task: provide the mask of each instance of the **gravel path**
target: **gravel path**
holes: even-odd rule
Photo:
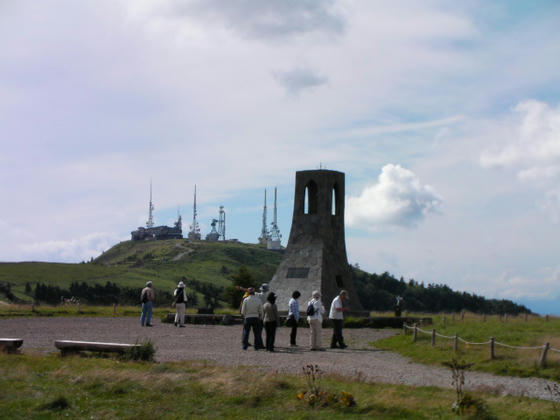
[[[278,328],[275,353],[241,349],[241,326],[188,325],[184,328],[177,328],[170,324],[163,324],[156,320],[153,328],[141,327],[137,318],[126,317],[120,318],[34,318],[0,319],[0,337],[24,338],[23,353],[48,353],[56,351],[53,343],[55,339],[132,343],[149,338],[155,343],[157,350],[156,357],[157,361],[171,361],[203,359],[226,365],[255,365],[267,370],[299,374],[303,365],[318,364],[322,370],[365,381],[422,386],[452,387],[450,373],[447,369],[414,363],[395,353],[372,348],[368,343],[396,334],[397,330],[345,329],[344,334],[349,347],[345,350],[329,349],[323,352],[308,352],[309,329],[298,330],[298,340],[300,347],[289,348],[289,328]],[[545,385],[554,383],[542,379],[505,377],[478,372],[467,372],[465,388],[483,391],[545,399],[552,399],[546,390]],[[333,330],[327,329],[323,331],[323,344],[328,345]]]

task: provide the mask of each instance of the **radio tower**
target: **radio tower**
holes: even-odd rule
[[[196,186],[195,184],[194,191],[194,196],[193,215],[193,219],[188,236],[189,241],[190,240],[199,240],[201,239],[201,235],[199,225],[197,221],[196,199]]]
[[[154,227],[153,214],[154,206],[152,200],[152,180],[150,180],[150,192],[149,211],[149,215],[148,219],[146,223],[146,227],[148,228],[152,228]]]
[[[266,245],[269,238],[269,233],[267,229],[267,215],[266,192],[266,188],[264,191],[264,205],[263,210],[262,223],[261,236],[258,238],[259,244]]]
[[[220,206],[219,209],[218,231],[218,233],[223,241],[227,240],[226,239],[225,235],[226,229],[226,223],[225,225],[226,218],[225,213],[224,206]]]
[[[267,248],[275,250],[281,249],[281,235],[277,223],[277,189],[275,186],[274,199],[274,204],[273,221],[271,224],[271,228],[269,237],[267,243]]]

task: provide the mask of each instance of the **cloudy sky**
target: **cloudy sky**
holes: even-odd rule
[[[536,311],[560,314],[560,36],[560,4],[556,1],[514,2],[505,0],[490,2],[307,0],[83,0],[0,0],[0,229],[0,262],[29,260],[78,262],[96,255],[122,239],[147,220],[149,185],[152,178],[156,224],[171,224],[180,210],[187,225],[192,217],[192,189],[197,183],[200,221],[205,235],[221,204],[227,211],[227,236],[254,243],[260,232],[263,189],[279,186],[279,226],[287,240],[291,221],[295,171],[322,167],[346,172],[346,236],[349,261],[371,272],[385,272],[429,283],[445,283],[455,289],[524,303]]]

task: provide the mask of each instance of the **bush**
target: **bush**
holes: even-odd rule
[[[132,360],[139,361],[137,360],[146,361],[153,361],[155,355],[156,349],[152,341],[149,340],[141,344],[137,343],[137,345],[128,349],[123,353],[122,358],[124,360]]]

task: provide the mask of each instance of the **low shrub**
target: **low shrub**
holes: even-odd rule
[[[142,343],[136,343],[137,345],[128,349],[123,353],[122,358],[123,360],[148,361],[153,361],[155,356],[156,348],[151,340],[147,340],[146,342]]]

